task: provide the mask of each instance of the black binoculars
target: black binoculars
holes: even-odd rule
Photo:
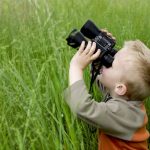
[[[87,45],[89,39],[90,40],[96,43],[96,48],[95,52],[98,50],[96,49],[100,49],[101,51],[100,56],[93,62],[101,63],[101,65],[103,65],[108,68],[112,66],[112,63],[114,59],[114,55],[115,55],[117,51],[114,49],[112,48],[114,47],[116,43],[115,43],[114,39],[113,39],[104,32],[99,29],[91,20],[88,20],[82,27],[80,31],[76,30],[78,29],[73,29],[67,38],[66,37],[67,43],[68,45],[74,48],[78,48],[81,45],[82,41],[85,41],[85,45]]]
[[[88,20],[82,27],[80,31],[76,30],[78,29],[73,29],[67,38],[66,37],[67,43],[68,45],[74,48],[78,48],[81,45],[82,41],[85,41],[85,47],[87,44],[89,39],[90,40],[96,43],[96,48],[95,53],[99,48],[101,51],[101,52],[98,58],[92,62],[92,67],[91,74],[92,72],[90,87],[90,93],[92,90],[92,84],[93,84],[95,80],[97,75],[100,73],[100,69],[103,65],[108,68],[111,67],[114,59],[114,55],[118,52],[114,49],[115,44],[116,44],[114,39],[113,39],[104,32],[99,29],[91,20]]]

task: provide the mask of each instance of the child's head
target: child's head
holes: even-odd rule
[[[129,99],[142,100],[146,98],[146,97],[150,95],[150,51],[141,41],[137,40],[135,41],[131,41],[125,42],[124,47],[119,51],[117,53],[113,62],[112,67],[108,68],[103,67],[101,71],[102,73],[100,76],[100,80],[109,91],[110,92],[112,96],[123,97]]]

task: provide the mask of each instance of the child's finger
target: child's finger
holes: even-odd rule
[[[108,32],[107,35],[111,37],[113,37],[112,33]]]
[[[92,61],[98,58],[100,54],[100,49],[98,49],[96,53],[91,56],[91,61]]]
[[[84,50],[85,45],[85,41],[82,41],[82,42],[79,48],[78,53],[81,54]]]
[[[102,33],[103,31],[104,33],[115,41],[116,41],[116,38],[112,35],[113,34],[107,31],[109,30],[105,29],[101,29]]]
[[[114,41],[115,40],[117,39],[111,34],[113,33],[107,33],[107,36],[111,37]]]
[[[84,51],[83,50],[83,54],[88,54],[91,48],[91,43],[93,42],[89,41],[88,42],[88,43]]]
[[[106,29],[99,29],[103,32],[108,33],[108,30]]]
[[[96,43],[94,42],[93,41],[92,46],[88,54],[89,56],[93,55],[93,54],[95,51],[96,47]]]
[[[111,38],[115,41],[116,41],[116,39],[113,35]]]

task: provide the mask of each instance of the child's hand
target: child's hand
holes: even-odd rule
[[[112,35],[113,34],[108,31],[109,30],[104,29],[101,29],[101,31],[111,38],[115,41],[116,41],[116,38]]]
[[[96,53],[93,52],[95,52],[96,44],[95,42],[91,43],[93,42],[89,41],[85,49],[85,42],[83,41],[79,49],[73,57],[70,63],[70,66],[74,67],[78,67],[76,68],[83,70],[94,60],[98,58],[100,54],[100,50],[98,49]]]

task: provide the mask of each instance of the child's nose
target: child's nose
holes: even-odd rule
[[[107,68],[104,66],[102,66],[103,70]]]
[[[100,73],[101,75],[104,69],[104,66],[102,66],[100,70]]]

